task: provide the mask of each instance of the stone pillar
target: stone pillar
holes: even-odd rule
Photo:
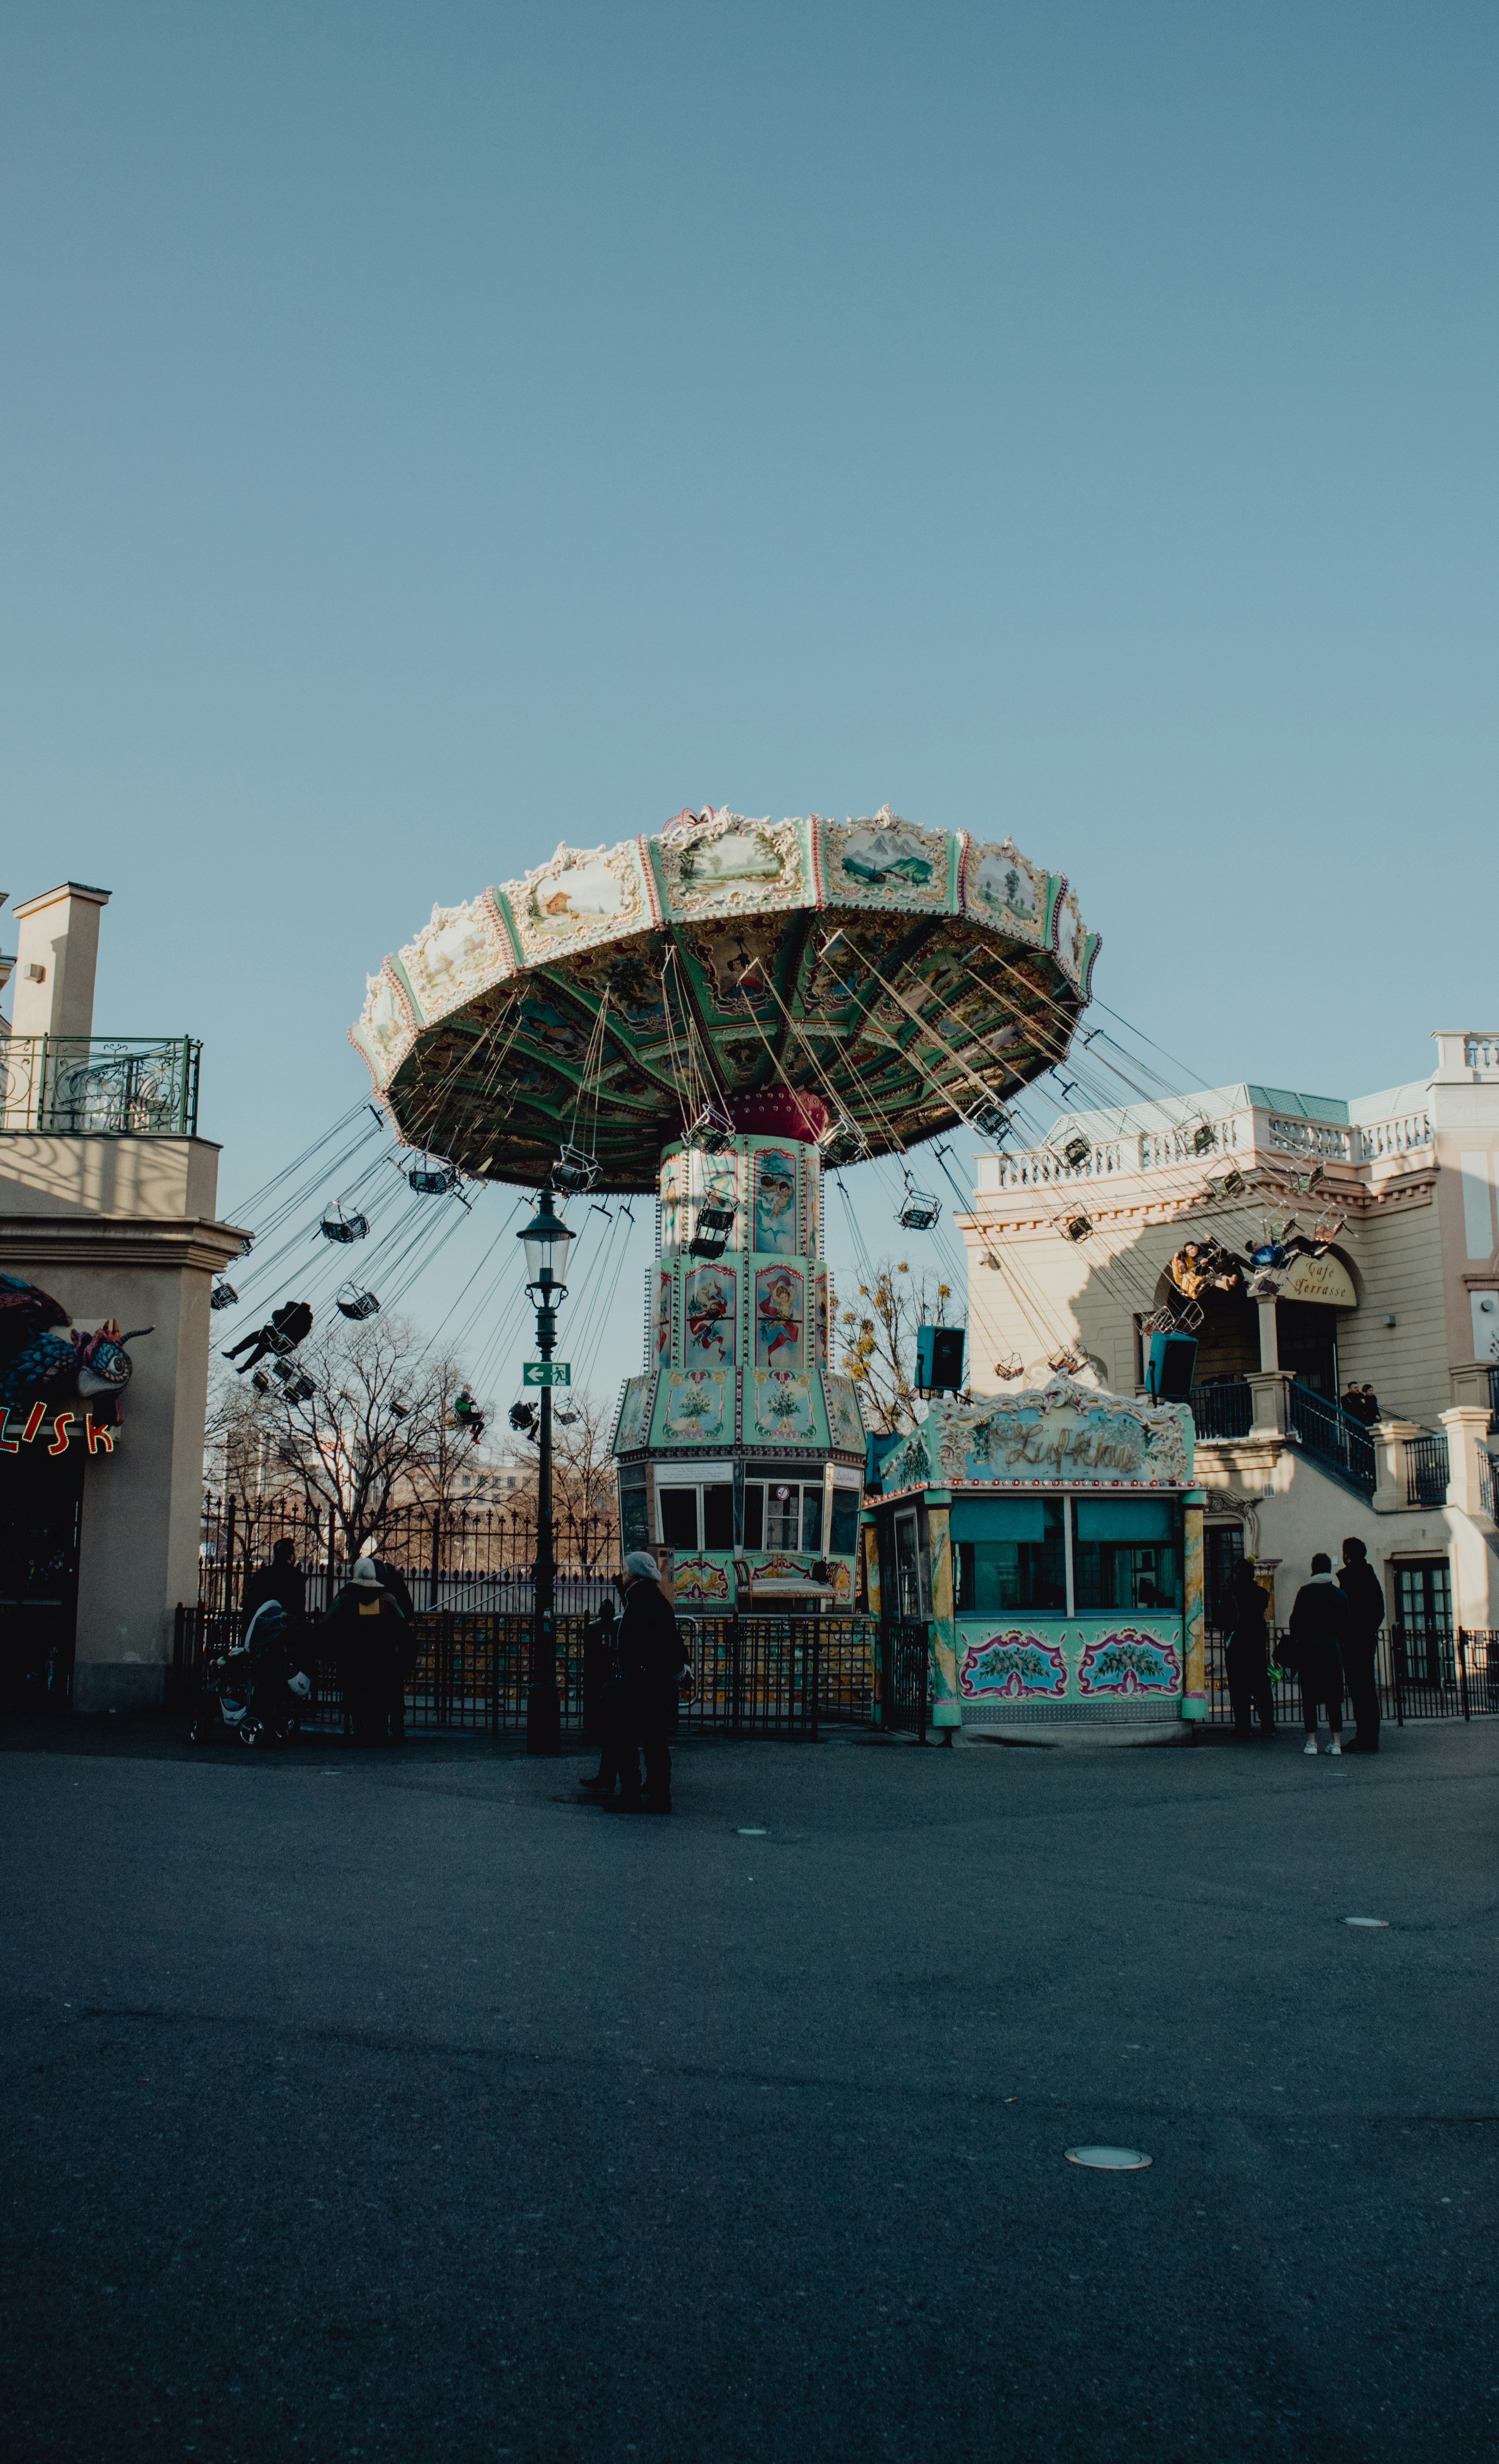
[[[1251,1390],[1252,1405],[1251,1426],[1248,1435],[1257,1438],[1285,1436],[1289,1427],[1287,1398],[1288,1376],[1275,1369],[1249,1375],[1245,1381]]]
[[[955,1573],[950,1524],[950,1491],[928,1491],[927,1502],[932,1613],[930,1649],[933,1679],[933,1727],[949,1731],[961,1727],[961,1715],[958,1693],[955,1602]]]
[[[1260,1300],[1257,1304],[1259,1325],[1260,1363],[1262,1373],[1277,1372],[1279,1368],[1278,1350],[1277,1301],[1271,1298]]]
[[[1487,1399],[1481,1407],[1467,1404],[1453,1407],[1438,1416],[1449,1441],[1449,1478],[1445,1505],[1474,1520],[1487,1514],[1480,1485],[1489,1414]]]
[[[1490,1409],[1491,1379],[1494,1364],[1487,1361],[1475,1361],[1451,1365],[1449,1372],[1451,1401],[1454,1406],[1481,1407],[1487,1417]]]
[[[1205,1684],[1204,1490],[1192,1488],[1183,1496],[1183,1618],[1184,1651],[1182,1716],[1190,1720],[1205,1720],[1208,1708]]]
[[[1405,1441],[1422,1434],[1421,1424],[1409,1419],[1385,1419],[1374,1425],[1371,1431],[1376,1455],[1377,1485],[1372,1503],[1375,1512],[1385,1513],[1408,1510]]]

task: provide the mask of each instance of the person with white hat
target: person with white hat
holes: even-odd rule
[[[621,1809],[668,1814],[672,1811],[672,1763],[669,1739],[677,1723],[680,1681],[684,1670],[684,1655],[673,1612],[661,1588],[656,1559],[641,1550],[626,1555],[621,1581],[626,1603],[619,1630],[619,1660],[632,1728],[645,1759],[644,1786],[630,1789],[628,1765],[622,1772]]]
[[[320,1629],[339,1669],[345,1710],[352,1720],[352,1740],[357,1746],[400,1743],[404,1735],[405,1686],[416,1658],[416,1638],[390,1592],[382,1585],[374,1560],[363,1555],[354,1565],[349,1581],[336,1597]]]

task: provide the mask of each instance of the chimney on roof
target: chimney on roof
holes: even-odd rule
[[[18,931],[11,1028],[14,1035],[91,1037],[99,913],[112,894],[104,890],[70,882],[14,907]]]

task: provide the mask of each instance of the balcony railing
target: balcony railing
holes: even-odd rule
[[[1377,1484],[1375,1446],[1367,1427],[1348,1417],[1337,1403],[1329,1401],[1294,1378],[1286,1389],[1289,1425],[1308,1454],[1372,1499]]]
[[[4,1108],[0,1125],[7,1132],[46,1132],[71,1134],[196,1135],[201,1043],[191,1038],[145,1039],[11,1036],[0,1048],[0,1066],[4,1071]]]
[[[1407,1487],[1407,1503],[1412,1506],[1432,1507],[1444,1505],[1450,1474],[1448,1438],[1444,1432],[1408,1439],[1404,1447]]]
[[[1190,1402],[1197,1437],[1201,1440],[1227,1440],[1247,1436],[1252,1417],[1252,1396],[1248,1383],[1239,1380],[1230,1383],[1195,1387],[1191,1392]]]

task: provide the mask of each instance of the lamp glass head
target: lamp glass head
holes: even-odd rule
[[[555,1212],[549,1188],[540,1193],[537,1215],[518,1236],[523,1243],[529,1285],[548,1289],[564,1287],[567,1255],[574,1237]]]

